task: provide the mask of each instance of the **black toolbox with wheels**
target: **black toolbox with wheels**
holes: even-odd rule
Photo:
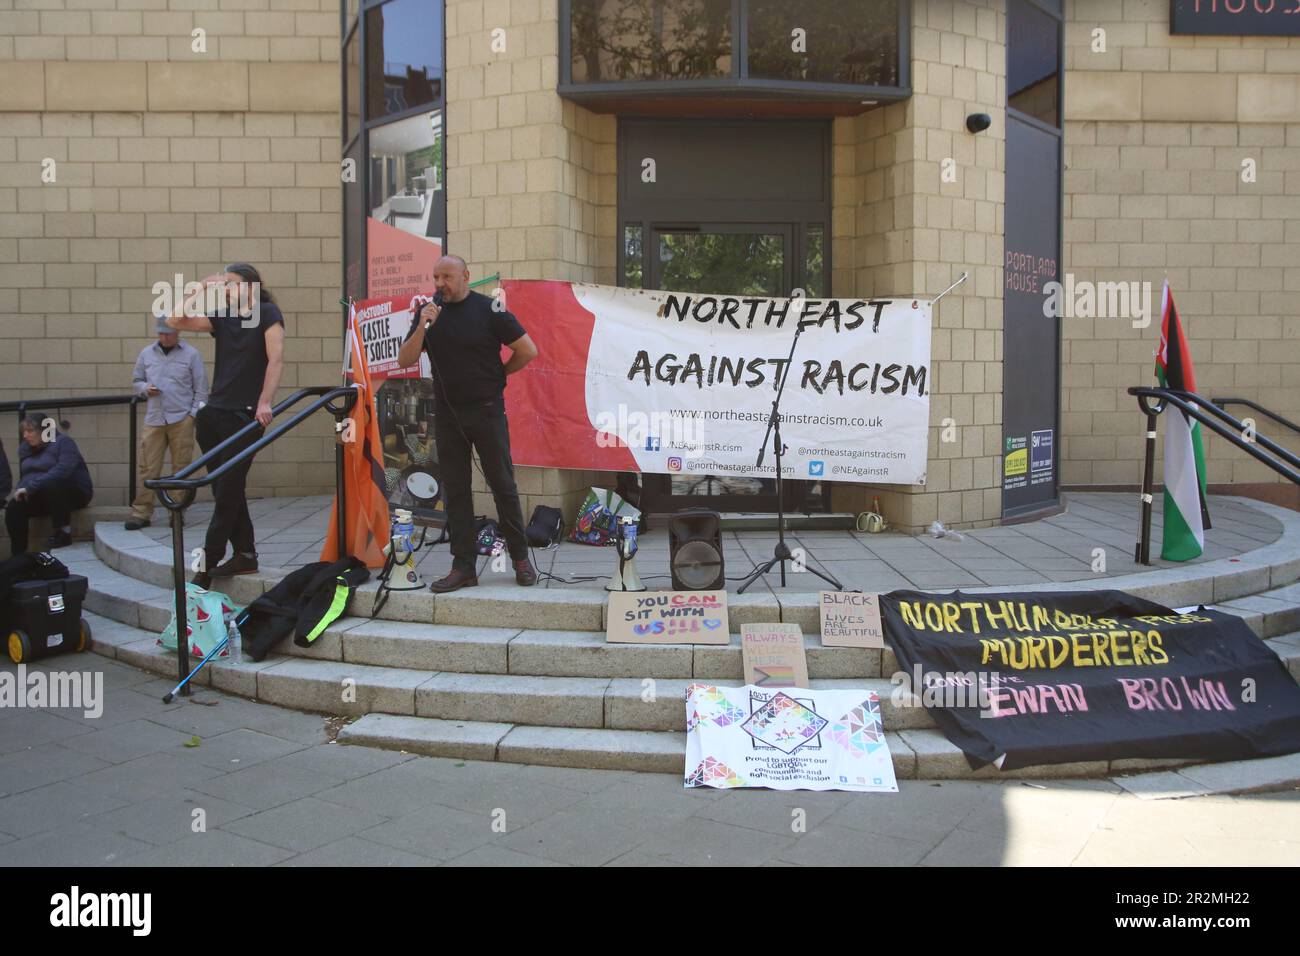
[[[87,579],[80,575],[70,575],[64,579],[21,581],[13,584],[7,600],[0,609],[0,619],[7,642],[8,653],[13,663],[26,663],[61,652],[86,650],[90,647],[91,633],[89,624],[81,619],[82,604],[87,592]]]

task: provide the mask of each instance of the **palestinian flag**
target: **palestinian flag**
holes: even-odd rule
[[[1162,560],[1185,561],[1200,556],[1204,549],[1204,530],[1209,527],[1209,518],[1205,506],[1206,471],[1201,425],[1178,409],[1170,407],[1165,414],[1164,479],[1164,508]],[[1190,392],[1196,391],[1193,365],[1167,279],[1163,287],[1161,337],[1156,359],[1156,373],[1161,387]]]

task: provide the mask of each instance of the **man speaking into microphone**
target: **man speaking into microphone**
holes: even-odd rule
[[[535,345],[512,313],[494,308],[494,300],[469,289],[469,272],[464,259],[446,254],[435,264],[434,275],[437,297],[420,309],[397,357],[401,368],[417,364],[421,350],[428,355],[435,387],[435,439],[448,518],[453,564],[450,574],[431,584],[431,591],[445,593],[476,585],[476,533],[471,485],[472,452],[476,449],[497,509],[499,526],[504,534],[519,585],[532,586],[538,578],[530,562],[510,449],[504,395],[507,376],[520,370],[539,354]],[[500,350],[503,345],[513,353],[507,362],[501,362]]]

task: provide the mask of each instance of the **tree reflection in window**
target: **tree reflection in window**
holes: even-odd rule
[[[665,80],[722,77],[731,75],[731,0],[573,0],[571,9],[572,77],[575,84],[633,80]]]
[[[643,276],[643,226],[639,224],[625,225],[624,236],[624,287],[634,289],[640,289],[644,287]]]
[[[810,298],[818,298],[826,295],[825,269],[825,229],[823,224],[810,224],[805,232],[804,257],[805,261],[804,280],[805,295]]]
[[[781,296],[786,292],[781,288],[785,253],[783,237],[778,234],[743,233],[682,233],[660,232],[658,253],[662,266],[661,288],[672,291],[757,296]]]
[[[847,4],[844,0],[750,0],[748,25],[749,75],[754,78],[888,86],[898,85],[899,0],[872,0]]]

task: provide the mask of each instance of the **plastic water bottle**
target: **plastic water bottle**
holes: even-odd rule
[[[236,665],[242,663],[242,638],[234,617],[232,616],[228,626],[228,641],[227,645],[228,655],[228,663]]]

